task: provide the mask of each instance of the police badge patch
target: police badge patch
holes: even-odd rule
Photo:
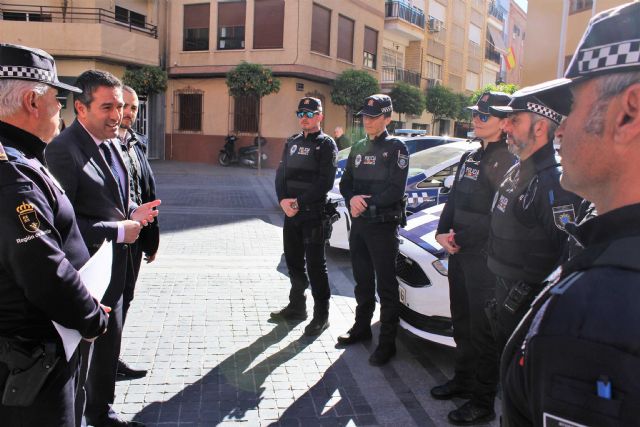
[[[34,205],[29,203],[24,202],[16,208],[17,214],[23,227],[26,231],[31,233],[35,233],[39,230],[40,224]]]
[[[497,202],[496,207],[499,210],[504,213],[508,204],[508,197],[507,199],[504,195],[500,195],[500,196]]]
[[[297,148],[297,145],[295,144],[291,147],[290,151],[290,155],[292,155],[296,152]]]
[[[408,166],[409,162],[409,157],[408,155],[404,155],[399,152],[398,153],[398,158],[397,162],[398,166],[400,169],[404,169]]]
[[[479,169],[469,167],[464,170],[464,178],[473,179],[471,180],[477,181],[479,174]]]
[[[354,160],[355,166],[356,167],[358,167],[360,164],[362,160],[362,156],[363,155],[360,154],[356,155],[356,156]]]
[[[559,229],[564,230],[566,224],[570,223],[575,222],[575,213],[573,205],[565,205],[554,207],[552,207],[552,210],[555,224]]]
[[[376,161],[376,156],[365,156],[364,159],[364,165],[375,165]]]

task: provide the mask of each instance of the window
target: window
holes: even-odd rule
[[[426,64],[427,66],[427,78],[430,79],[436,79],[441,80],[442,78],[442,65],[429,61],[428,60]]]
[[[569,13],[572,14],[580,12],[585,10],[590,9],[593,7],[593,0],[571,0]]]
[[[259,100],[253,96],[234,97],[235,104],[234,115],[234,128],[236,132],[258,132]]]
[[[513,32],[514,38],[520,36],[521,31],[518,25],[514,24],[513,28]]]
[[[210,4],[205,4],[184,5],[184,23],[183,46],[183,51],[200,51],[209,49],[209,26]]]
[[[191,92],[187,93],[178,93],[178,112],[179,116],[178,125],[179,125],[178,130],[183,131],[193,131],[197,132],[202,131],[203,99],[203,93],[199,92]]]
[[[330,55],[330,41],[331,19],[331,10],[325,8],[313,3],[312,31],[311,29],[311,50],[326,55]]]
[[[404,54],[398,50],[394,49],[387,48],[383,48],[383,66],[388,66],[392,67],[403,68],[404,64]]]
[[[145,28],[146,24],[146,16],[129,10],[125,8],[119,6],[115,6],[115,17],[116,21],[122,23],[140,28]]]
[[[2,12],[1,16],[3,20],[12,21],[18,21],[41,22],[52,22],[52,18],[50,14],[31,13],[17,12]]]
[[[234,49],[244,49],[245,45],[245,23],[246,1],[235,1],[233,2],[218,2],[218,42],[217,49],[221,50]]]
[[[354,21],[344,16],[339,15],[338,28],[338,44],[337,57],[346,61],[353,62],[353,50],[354,28]]]
[[[378,32],[368,27],[365,27],[364,38],[363,62],[363,66],[368,68],[375,69],[377,62],[377,54]]]
[[[284,10],[285,0],[255,0],[254,11],[254,30],[253,49],[274,49],[283,47],[284,15]]]

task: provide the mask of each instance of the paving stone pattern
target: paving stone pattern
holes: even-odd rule
[[[145,422],[149,426],[351,426],[447,426],[446,415],[463,401],[441,402],[429,398],[429,389],[451,377],[453,352],[448,348],[428,343],[401,332],[398,340],[399,354],[384,368],[371,367],[367,360],[377,340],[343,349],[335,348],[336,337],[352,326],[355,304],[348,252],[328,249],[328,264],[332,289],[330,328],[317,338],[302,337],[305,322],[294,324],[269,322],[269,313],[286,305],[289,283],[282,253],[282,216],[273,190],[274,170],[263,170],[261,174],[246,168],[225,168],[175,162],[153,162],[160,199],[161,245],[156,262],[143,266],[124,330],[122,357],[133,366],[149,369],[148,376],[140,380],[117,382],[115,408],[126,418]],[[308,310],[312,311],[312,301],[309,293]]]

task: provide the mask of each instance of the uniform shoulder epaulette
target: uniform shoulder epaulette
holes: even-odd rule
[[[296,133],[290,136],[286,139],[286,142],[292,141],[296,139],[302,135],[302,132],[298,132],[300,133]]]

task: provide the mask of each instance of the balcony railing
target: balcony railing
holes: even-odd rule
[[[156,38],[158,37],[157,26],[147,23],[132,21],[124,22],[120,16],[116,17],[115,11],[99,8],[38,6],[30,5],[17,5],[0,3],[0,20],[13,21],[43,22],[64,23],[100,23],[111,24],[128,30],[132,32],[138,32]]]
[[[385,18],[398,18],[406,21],[423,29],[425,28],[425,17],[424,12],[419,9],[412,7],[406,5],[397,0],[394,0],[385,2]]]
[[[485,58],[499,65],[501,64],[501,57],[500,53],[491,46],[487,45],[485,49]]]
[[[411,71],[393,66],[382,66],[382,83],[390,83],[403,82],[419,87],[421,79],[421,74],[416,72]]]
[[[489,14],[497,19],[502,22],[505,22],[505,17],[506,11],[500,6],[493,1],[492,0],[489,4],[489,8],[488,10]]]

